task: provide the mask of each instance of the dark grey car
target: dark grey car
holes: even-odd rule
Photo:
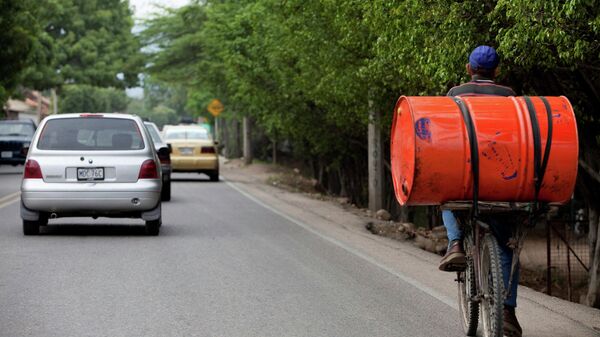
[[[171,198],[171,159],[170,157],[171,149],[164,141],[160,135],[160,132],[156,124],[146,121],[144,123],[153,141],[155,149],[158,155],[161,164],[162,172],[162,177],[163,185],[161,195],[161,201],[169,201]]]
[[[0,120],[0,165],[11,165],[15,166],[19,164],[24,164],[26,159],[27,153],[33,136],[36,129],[36,126],[34,122],[30,120]]]

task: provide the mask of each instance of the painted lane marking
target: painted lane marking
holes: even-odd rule
[[[282,212],[264,203],[258,199],[229,181],[224,181],[227,185],[255,203],[272,212],[301,227],[311,233],[330,243],[331,243],[364,260],[380,268],[430,296],[436,299],[454,309],[458,311],[458,304],[455,300],[441,293],[436,290],[425,285],[416,280],[385,265],[377,261],[371,257],[334,238],[325,235],[319,232],[308,225],[298,220],[293,218]]]
[[[3,197],[1,198],[0,199],[0,208],[3,208],[19,200],[21,192],[19,191],[18,191]]]

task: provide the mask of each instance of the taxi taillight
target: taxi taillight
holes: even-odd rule
[[[206,154],[212,154],[216,153],[214,147],[210,146],[212,147],[202,147],[201,149],[201,153]]]

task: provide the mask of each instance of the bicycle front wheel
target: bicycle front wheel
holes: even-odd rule
[[[458,273],[458,289],[459,311],[464,332],[468,336],[476,336],[479,316],[479,302],[475,299],[477,294],[477,281],[475,277],[475,271],[473,258],[471,240],[468,236],[464,241],[464,247],[466,254],[466,261],[467,263],[465,271]]]
[[[504,288],[500,258],[500,251],[498,243],[495,237],[490,234],[486,234],[483,239],[480,252],[481,262],[480,276],[482,296],[481,309],[481,318],[483,325],[483,332],[485,337],[503,337],[503,314]]]

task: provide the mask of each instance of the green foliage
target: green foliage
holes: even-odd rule
[[[149,20],[143,36],[151,61],[149,73],[161,80],[187,89],[188,107],[203,107],[213,98],[220,98],[228,109],[226,115],[251,115],[269,138],[289,140],[295,155],[329,171],[339,171],[340,179],[354,199],[360,201],[364,192],[367,114],[370,100],[375,108],[385,113],[383,129],[388,130],[393,106],[399,95],[443,95],[450,87],[468,79],[465,69],[469,53],[476,45],[489,44],[497,47],[503,59],[500,80],[528,94],[565,94],[576,103],[581,120],[590,121],[599,119],[600,93],[599,59],[600,7],[595,0],[546,1],[502,0],[493,1],[467,0],[452,2],[437,0],[286,0],[209,0],[193,2],[189,5]]]
[[[59,113],[104,112],[125,112],[128,104],[128,99],[123,89],[96,87],[84,84],[78,85],[72,84],[63,86],[61,98],[59,101]]]
[[[140,49],[140,43],[131,31],[133,24],[132,14],[127,0],[47,0],[38,7],[37,19],[44,31],[39,35],[34,54],[35,64],[27,70],[26,84],[42,89],[68,84],[88,84],[93,86],[122,88],[135,86],[138,82],[138,75],[144,62]]]
[[[0,0],[0,103],[3,105],[7,98],[12,94],[14,90],[20,82],[24,69],[30,65],[32,52],[37,41],[35,36],[38,32],[39,28],[35,22],[33,8],[35,8],[35,2],[28,0],[12,1],[14,0]]]

